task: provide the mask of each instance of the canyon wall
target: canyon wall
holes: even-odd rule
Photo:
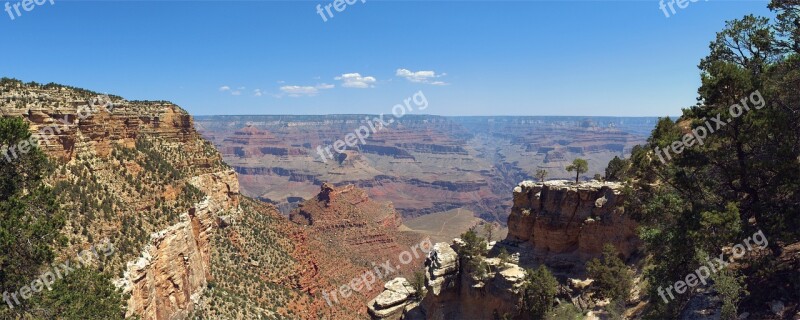
[[[481,276],[463,272],[463,262],[459,254],[461,240],[456,238],[452,244],[442,242],[434,245],[425,262],[424,273],[424,299],[415,298],[416,290],[406,278],[396,278],[386,283],[383,292],[367,304],[373,319],[387,320],[408,319],[442,320],[453,319],[494,319],[505,316],[517,315],[519,293],[525,277],[525,270],[516,262],[504,262],[495,257],[482,259],[489,270]]]
[[[125,272],[115,283],[131,295],[127,305],[128,316],[137,315],[146,320],[185,318],[211,277],[208,266],[210,258],[210,237],[217,225],[219,214],[237,209],[239,193],[238,181],[234,172],[223,165],[221,157],[195,131],[191,117],[180,107],[165,101],[127,101],[120,97],[103,95],[86,90],[53,84],[41,85],[4,80],[0,88],[0,110],[4,117],[20,117],[28,122],[32,133],[37,134],[39,147],[54,160],[58,169],[48,180],[60,190],[59,198],[64,209],[79,208],[70,218],[64,231],[72,244],[57,253],[66,256],[98,239],[109,238],[120,250],[104,267]],[[189,184],[204,194],[201,201],[191,202]],[[103,199],[101,206],[93,205]]]
[[[455,238],[452,243],[436,243],[425,261],[425,296],[420,300],[415,298],[415,291],[406,289],[407,278],[399,278],[387,283],[382,293],[368,304],[373,319],[419,319],[438,320],[464,318],[491,319],[506,317],[522,319],[526,317],[519,309],[520,290],[524,283],[526,269],[534,269],[541,265],[547,266],[558,279],[557,297],[564,303],[571,303],[582,308],[592,308],[596,302],[586,289],[592,284],[592,279],[586,279],[584,265],[590,258],[599,258],[606,243],[613,245],[624,259],[636,258],[642,244],[636,233],[637,224],[623,209],[624,196],[621,184],[595,181],[577,184],[558,180],[544,183],[523,182],[513,189],[514,204],[508,221],[509,233],[504,241],[487,243],[487,255],[479,259],[487,268],[485,275],[467,270],[461,251],[465,242]],[[508,252],[510,257],[504,261],[499,258],[501,250]]]
[[[544,183],[522,182],[513,191],[513,207],[508,221],[509,231],[508,236],[504,243],[519,248],[523,260],[530,259],[547,264],[556,272],[573,273],[582,273],[584,263],[591,258],[599,257],[605,244],[612,244],[626,260],[638,251],[642,244],[636,232],[637,224],[629,213],[624,212],[622,187],[619,183],[595,181],[577,184],[568,181],[557,180]]]
[[[324,181],[337,186],[352,184],[367,191],[371,198],[380,201],[391,201],[405,219],[461,208],[475,212],[480,218],[504,224],[510,211],[511,195],[508,191],[520,181],[531,178],[539,168],[548,170],[550,178],[567,178],[571,176],[564,169],[575,157],[589,160],[590,169],[585,178],[601,172],[614,156],[626,156],[633,146],[644,142],[644,138],[655,123],[654,118],[568,117],[447,117],[423,115],[408,115],[340,154],[334,153],[334,159],[322,160],[319,147],[324,148],[345,137],[364,124],[364,119],[374,117],[366,115],[288,116],[206,116],[197,118],[198,130],[216,145],[225,159],[239,174],[243,194],[277,205],[287,215],[297,204],[314,196]]]
[[[135,261],[129,263],[123,277],[116,284],[129,294],[127,316],[139,315],[144,319],[186,319],[203,293],[209,281],[213,279],[210,268],[211,240],[217,229],[225,225],[221,217],[226,214],[236,214],[239,210],[239,189],[235,173],[231,171],[194,176],[190,183],[206,194],[205,199],[180,216],[180,222],[151,235],[149,244],[145,247],[141,257]]]
[[[341,249],[341,255],[350,259],[357,265],[379,264],[388,260],[396,261],[401,254],[424,240],[421,235],[411,232],[404,232],[399,230],[403,220],[390,202],[373,201],[365,191],[352,185],[337,187],[324,183],[317,196],[304,202],[290,214],[289,220],[301,226],[305,226],[311,236],[328,241],[334,248]],[[420,266],[424,257],[419,256],[402,267],[408,271]]]
[[[222,162],[220,154],[195,131],[192,119],[182,108],[165,101],[129,101],[117,96],[108,96],[87,90],[54,84],[23,83],[12,79],[3,79],[0,83],[0,113],[4,117],[19,117],[28,123],[32,134],[39,135],[38,145],[53,161],[55,169],[46,180],[56,191],[60,205],[67,214],[66,225],[62,231],[68,245],[56,248],[57,261],[65,259],[103,239],[107,239],[118,249],[97,268],[117,277],[115,284],[130,296],[126,302],[128,316],[137,316],[144,320],[182,319],[205,313],[220,318],[241,318],[239,311],[249,308],[222,310],[209,306],[227,301],[219,288],[230,283],[229,274],[242,274],[254,265],[238,263],[239,255],[247,258],[247,251],[221,255],[224,237],[237,235],[226,230],[234,227],[239,219],[257,217],[258,230],[236,229],[261,234],[271,233],[273,238],[249,242],[250,256],[266,258],[257,254],[282,254],[274,263],[284,271],[280,276],[260,268],[250,281],[261,289],[249,300],[239,305],[254,306],[268,317],[319,319],[318,313],[308,314],[319,303],[311,288],[330,282],[322,275],[311,275],[303,280],[309,257],[333,256],[321,244],[305,241],[302,232],[286,219],[278,215],[267,217],[272,209],[249,204],[247,213],[240,206],[239,184],[236,173]],[[324,268],[352,268],[349,262],[333,258]],[[277,293],[285,293],[295,299],[274,300],[266,298]],[[251,241],[247,234],[239,234],[238,241]],[[14,161],[14,149],[4,161]],[[275,241],[282,245],[267,250]]]

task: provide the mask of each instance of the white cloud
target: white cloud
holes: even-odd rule
[[[401,69],[396,70],[396,76],[405,78],[409,81],[417,83],[423,83],[435,85],[447,85],[447,83],[440,81],[433,81],[433,79],[439,78],[447,75],[446,73],[436,74],[435,71],[413,71],[406,69]]]
[[[253,92],[254,96],[259,97],[263,95],[263,91],[260,89],[255,89]]]
[[[218,89],[221,92],[228,92],[232,95],[237,96],[241,95],[243,90],[246,88],[244,87],[240,87],[236,89],[235,90],[230,87],[226,85],[222,86]]]
[[[284,86],[280,87],[281,91],[291,97],[310,96],[314,96],[318,94],[320,90],[331,89],[335,87],[334,85],[326,84],[322,83],[315,86],[298,86],[294,85],[290,86]]]
[[[371,76],[361,76],[360,73],[346,73],[333,79],[342,81],[342,87],[353,88],[368,88],[373,87],[377,80]]]

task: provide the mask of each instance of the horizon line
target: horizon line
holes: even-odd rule
[[[581,115],[445,115],[423,114],[408,114],[404,116],[414,116],[451,117],[568,117],[601,118],[662,118],[666,116],[614,116],[605,115],[601,116]],[[189,114],[194,117],[214,117],[219,116],[226,117],[259,116],[365,116],[377,116],[381,114],[357,113],[340,113],[338,114],[207,114],[197,115]],[[668,115],[665,117],[676,118],[681,116]],[[391,114],[383,114],[387,116]]]

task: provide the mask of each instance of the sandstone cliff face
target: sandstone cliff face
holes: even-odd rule
[[[326,183],[322,185],[320,193],[314,198],[301,204],[297,209],[290,214],[290,220],[298,224],[311,226],[313,230],[326,237],[333,237],[345,246],[357,252],[363,253],[372,251],[387,252],[399,252],[403,249],[400,243],[397,230],[402,221],[392,204],[372,201],[368,196],[366,192],[351,185],[336,188]]]
[[[637,224],[622,208],[623,201],[622,186],[616,183],[587,182],[576,185],[566,181],[550,181],[543,184],[527,181],[519,184],[514,190],[514,201],[511,214],[508,221],[509,233],[505,243],[514,246],[519,246],[523,259],[533,259],[544,263],[558,271],[569,273],[581,272],[584,264],[588,259],[600,256],[604,244],[611,243],[626,259],[636,252],[642,246],[636,231]]]
[[[52,129],[52,134],[40,140],[40,147],[55,161],[57,168],[48,183],[58,188],[61,202],[70,215],[63,232],[71,244],[56,254],[66,257],[98,240],[108,238],[118,249],[103,267],[111,273],[124,275],[114,283],[129,293],[127,315],[149,320],[198,318],[225,319],[339,319],[368,318],[366,302],[378,295],[385,279],[377,279],[372,287],[328,306],[321,293],[334,291],[373,268],[369,263],[397,262],[398,254],[421,240],[415,235],[396,231],[402,220],[391,204],[371,201],[364,192],[353,187],[328,188],[304,208],[314,225],[292,223],[272,206],[242,197],[236,173],[223,163],[220,154],[194,130],[192,118],[179,107],[167,102],[128,101],[111,95],[112,108],[94,107],[91,101],[101,95],[90,91],[57,85],[24,84],[18,81],[3,79],[0,83],[0,115],[21,117],[29,123],[32,133]],[[294,155],[297,149],[265,147],[241,152],[256,152],[278,156]],[[395,272],[401,276],[419,265],[422,259],[416,259]],[[259,136],[255,131],[244,135]]]
[[[210,263],[211,238],[216,229],[223,225],[220,218],[223,214],[238,211],[239,189],[235,174],[230,171],[196,176],[191,179],[191,183],[207,195],[205,199],[180,217],[181,222],[152,235],[140,258],[134,262],[129,263],[124,276],[117,284],[132,295],[128,301],[128,316],[138,315],[145,319],[180,319],[187,318],[212,277]]]
[[[417,291],[406,278],[396,278],[384,284],[384,291],[368,303],[369,313],[375,319],[397,320],[402,318],[404,314],[408,312],[414,305],[412,300]]]
[[[558,290],[558,298],[588,311],[596,303],[587,289],[593,281],[583,280],[585,263],[588,259],[601,256],[604,243],[613,244],[626,259],[639,251],[641,243],[636,233],[636,224],[623,210],[623,197],[621,184],[593,182],[577,184],[566,181],[551,181],[543,184],[526,181],[519,184],[514,190],[513,209],[508,221],[509,233],[507,239],[487,245],[488,256],[480,260],[489,268],[483,276],[464,271],[459,252],[464,243],[459,239],[454,239],[452,244],[437,243],[425,262],[426,294],[422,301],[415,301],[411,296],[404,299],[390,291],[398,291],[388,287],[380,297],[385,301],[373,301],[369,306],[373,319],[414,319],[421,314],[427,320],[461,319],[494,319],[505,316],[520,317],[518,307],[520,290],[524,282],[525,270],[544,264],[561,280]],[[502,262],[497,256],[502,248],[511,253],[510,261]]]
[[[219,215],[224,212],[236,212],[239,200],[239,186],[235,173],[224,166],[218,153],[194,129],[191,117],[179,107],[168,102],[128,101],[119,97],[102,95],[86,90],[52,84],[41,85],[5,79],[0,84],[0,114],[5,117],[20,117],[29,123],[31,132],[39,135],[39,147],[54,160],[57,168],[47,182],[56,187],[61,205],[71,213],[63,232],[70,240],[70,245],[56,253],[62,257],[99,239],[109,238],[119,250],[104,267],[114,273],[124,270],[124,277],[115,283],[132,295],[128,301],[128,316],[137,315],[145,319],[184,319],[212,276],[209,268],[211,236],[218,227]]]
[[[445,261],[452,260],[450,252],[457,253],[463,243],[459,239],[455,239],[451,246],[444,243],[436,244],[440,252],[430,254],[431,260],[426,271],[430,279],[426,285],[430,290],[430,294],[425,297],[421,303],[426,319],[437,320],[443,320],[457,318],[492,319],[505,315],[516,315],[519,291],[523,283],[525,272],[518,264],[501,262],[499,258],[484,258],[483,261],[489,269],[485,275],[479,276],[465,272],[453,272],[447,267],[450,263],[440,265],[434,261],[442,256],[448,257]],[[456,265],[459,259],[456,253]],[[489,250],[494,246],[489,245]]]
[[[137,137],[146,134],[161,136],[172,142],[183,143],[200,138],[193,127],[191,116],[177,106],[168,102],[132,102],[116,98],[109,98],[110,105],[96,105],[90,101],[101,96],[64,89],[50,89],[15,86],[0,92],[0,102],[7,103],[1,110],[3,116],[19,116],[28,120],[34,133],[44,129],[47,138],[39,141],[40,147],[51,156],[67,161],[82,152],[104,157],[109,156],[113,144],[133,147]]]
[[[412,248],[421,244],[423,237],[415,233],[403,232],[397,229],[403,222],[391,203],[372,201],[366,192],[351,185],[338,187],[325,183],[316,197],[304,202],[290,214],[290,220],[300,226],[304,226],[309,238],[318,239],[325,247],[326,252],[341,260],[338,265],[331,265],[331,257],[321,257],[315,262],[315,278],[330,279],[326,285],[313,288],[314,293],[320,294],[324,292],[328,294],[367,272],[384,263],[394,267],[394,271],[383,270],[383,274],[378,274],[377,280],[371,287],[347,298],[337,299],[332,303],[347,309],[357,311],[350,318],[368,317],[367,302],[380,294],[385,282],[395,276],[409,276],[412,270],[418,270],[425,258],[425,254],[420,254]],[[406,257],[410,261],[403,261],[403,254],[414,253]]]

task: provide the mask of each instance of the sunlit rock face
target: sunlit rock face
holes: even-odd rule
[[[128,316],[138,315],[145,319],[163,319],[186,318],[205,289],[209,281],[213,280],[210,267],[211,237],[216,230],[224,226],[220,217],[225,213],[235,212],[239,205],[238,181],[234,172],[229,171],[202,175],[191,178],[189,182],[207,195],[205,199],[187,212],[183,213],[180,222],[152,235],[140,258],[129,264],[123,278],[117,281],[118,286],[131,295],[128,301]]]
[[[622,185],[618,183],[594,181],[576,184],[568,181],[558,180],[544,183],[522,182],[514,190],[514,202],[508,222],[509,233],[505,243],[530,248],[530,256],[563,272],[580,272],[588,259],[601,256],[603,245],[610,242],[625,259],[637,252],[641,244],[636,232],[637,225],[630,215],[624,212],[623,203]]]

